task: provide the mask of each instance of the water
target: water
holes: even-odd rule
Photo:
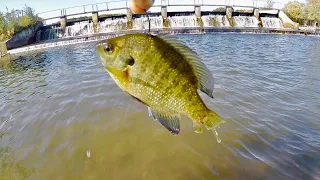
[[[103,21],[98,23],[96,31],[92,22],[86,21],[78,22],[72,25],[66,27],[66,32],[63,34],[60,27],[53,27],[44,31],[39,39],[44,40],[51,40],[66,37],[73,37],[83,35],[87,35],[97,33],[101,33],[116,32],[121,31],[128,30],[127,19],[125,18],[118,18],[116,19],[106,19]],[[151,29],[159,29],[167,27],[172,28],[196,27],[200,27],[200,23],[197,19],[195,15],[191,15],[187,16],[174,16],[168,17],[168,25],[164,26],[162,16],[150,17],[150,24]],[[220,15],[207,15],[201,17],[202,22],[204,27],[230,27],[230,23],[226,16]],[[235,27],[240,27],[255,28],[259,27],[259,22],[257,18],[253,16],[234,16],[233,20]],[[282,21],[278,18],[261,17],[263,27],[268,28],[283,28]],[[148,17],[141,17],[139,18],[134,18],[132,23],[132,27],[129,27],[135,30],[145,30],[149,28]]]
[[[215,100],[204,99],[208,106],[224,117],[227,123],[216,129],[222,143],[218,143],[214,132],[205,130],[203,134],[194,134],[191,121],[184,116],[181,122],[181,133],[176,137],[150,118],[146,108],[121,91],[106,73],[96,56],[94,43],[88,43],[51,48],[13,57],[12,61],[2,61],[0,71],[0,173],[2,178],[7,179],[72,179],[238,179],[244,177],[250,179],[320,179],[320,173],[320,70],[320,41],[318,37],[279,35],[223,34],[194,34],[174,35],[200,55],[215,77]]]
[[[98,32],[100,33],[113,32],[117,31],[126,30],[126,26],[127,20],[122,18],[118,18],[120,19],[112,19],[114,20],[106,19],[105,21],[101,22],[99,22],[98,27]]]
[[[265,28],[283,28],[283,25],[280,19],[278,18],[265,17],[261,17],[262,25]]]
[[[46,29],[43,33],[42,37],[40,37],[40,40],[51,40],[59,38],[62,38],[63,34],[62,36],[62,31],[60,27],[53,27],[50,29]]]
[[[178,27],[199,27],[200,25],[198,24],[196,16],[192,15],[194,16],[174,16],[168,17],[169,27],[175,28]]]
[[[203,16],[201,17],[204,25],[204,27],[230,27],[230,24],[226,16],[220,15],[206,15],[208,16]]]
[[[83,22],[78,22],[73,25],[69,26],[67,26],[65,32],[64,36],[67,37],[72,37],[76,36],[89,34],[93,33],[93,23],[91,23],[88,21],[81,21]]]
[[[147,17],[140,17],[142,18],[137,18],[133,20],[133,29],[136,30],[144,30],[149,29],[149,22]],[[162,17],[151,17],[149,18],[150,20],[150,28],[152,29],[163,28],[163,21]]]
[[[233,19],[235,26],[236,27],[258,27],[258,23],[259,23],[258,19],[254,16],[234,16]]]

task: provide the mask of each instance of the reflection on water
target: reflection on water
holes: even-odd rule
[[[218,132],[222,142],[218,144],[211,130],[200,134],[193,133],[191,120],[184,117],[181,123],[181,133],[177,136],[173,136],[164,128],[149,117],[146,108],[121,91],[106,73],[95,54],[95,44],[91,43],[53,48],[11,57],[11,61],[4,66],[0,66],[0,132],[9,134],[0,139],[0,175],[6,179],[18,179],[30,177],[34,179],[197,179],[228,178],[309,179],[320,178],[320,103],[320,39],[316,37],[276,35],[222,34],[212,34],[192,35],[176,35],[199,54],[214,75],[216,82],[214,100],[205,99],[208,106],[226,118],[227,123],[221,126]],[[86,156],[90,150],[90,158]]]

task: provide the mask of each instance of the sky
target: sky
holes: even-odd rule
[[[84,7],[88,10],[92,10],[92,6],[87,4],[102,3],[98,5],[98,9],[105,9],[106,7],[105,2],[108,2],[109,8],[116,7],[120,7],[118,6],[124,7],[127,3],[123,0],[120,2],[112,2],[113,0],[0,0],[0,11],[6,12],[6,6],[9,10],[16,9],[23,9],[24,6],[27,5],[33,8],[37,14],[38,13],[53,10],[57,10],[49,13],[44,13],[38,16],[45,18],[49,16],[59,16],[61,11],[56,9],[59,9],[76,6],[82,6],[76,8],[68,9],[67,13],[83,11],[83,5],[88,5]],[[241,5],[252,6],[253,4],[262,7],[265,5],[267,0],[169,0],[170,4],[191,4],[195,1],[212,4],[212,3],[217,4]],[[192,11],[193,7],[168,7],[168,11]],[[282,8],[284,4],[291,0],[272,0],[275,2],[274,7],[277,8]],[[168,0],[159,0],[155,0],[155,4],[159,4],[163,1],[168,2]],[[160,11],[160,9],[155,7],[150,9],[150,11]],[[213,10],[212,7],[203,7],[202,10]],[[304,0],[300,0],[298,1],[304,2]]]

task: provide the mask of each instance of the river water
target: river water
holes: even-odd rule
[[[214,33],[212,34],[190,34],[174,35],[198,53],[215,77],[215,100],[204,99],[208,106],[227,120],[217,131],[222,142],[218,143],[213,133],[209,130],[200,135],[193,132],[191,121],[184,116],[181,122],[181,131],[178,136],[174,136],[159,124],[155,122],[148,116],[147,108],[124,93],[118,88],[103,68],[95,53],[95,42],[58,47],[16,55],[0,66],[0,179],[23,179],[27,178],[38,179],[216,179],[320,179],[320,38],[294,35],[232,34]]]

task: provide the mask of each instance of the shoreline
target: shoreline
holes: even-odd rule
[[[150,32],[152,34],[173,34],[196,33],[208,33],[212,32],[221,33],[235,33],[268,34],[290,34],[301,35],[320,36],[320,31],[316,33],[308,31],[298,30],[283,28],[279,29],[269,28],[249,28],[245,27],[241,28],[227,27],[184,27],[178,28],[171,28],[151,29]],[[82,43],[85,42],[93,42],[125,34],[136,33],[148,33],[148,30],[127,30],[123,31],[111,32],[104,33],[100,33],[90,34],[78,36],[61,38],[52,40],[43,41],[38,43],[32,44],[22,47],[8,50],[7,54],[15,54],[30,51],[49,48],[52,47],[62,46]]]

